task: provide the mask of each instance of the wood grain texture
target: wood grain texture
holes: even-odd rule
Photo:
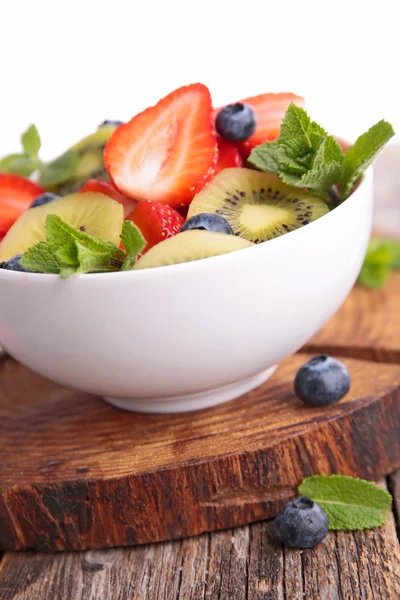
[[[353,382],[350,394],[338,404],[326,408],[305,407],[295,396],[292,389],[295,372],[308,356],[298,355],[284,362],[270,382],[237,400],[212,409],[191,414],[153,416],[124,413],[109,406],[97,398],[62,388],[38,376],[12,360],[0,363],[0,417],[3,428],[0,444],[0,546],[4,549],[25,549],[64,550],[129,545],[177,538],[234,526],[273,516],[303,478],[313,473],[343,473],[375,479],[400,467],[400,367],[347,359]]]
[[[282,600],[397,600],[400,596],[400,554],[392,515],[384,527],[366,532],[330,533],[316,549],[302,551],[284,548],[275,540],[272,521],[267,521],[178,541],[121,549],[95,550],[73,553],[41,554],[32,552],[20,553],[7,553],[0,567],[0,600]]]
[[[357,284],[341,308],[320,333],[315,336],[306,346],[304,350],[309,352],[322,351],[363,359],[383,362],[400,364],[400,310],[399,306],[400,290],[400,272],[396,272],[391,277],[385,289],[381,291],[371,291]]]

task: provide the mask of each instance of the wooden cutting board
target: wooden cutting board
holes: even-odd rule
[[[376,479],[400,468],[400,276],[394,276],[385,292],[372,292],[356,287],[340,311],[322,332],[313,339],[304,351],[284,361],[274,376],[261,387],[238,399],[214,408],[194,413],[171,415],[143,415],[123,412],[111,407],[98,398],[61,387],[40,377],[11,359],[0,362],[0,549],[18,549],[66,550],[138,544],[178,538],[272,517],[293,493],[303,478],[314,473],[337,473]],[[310,354],[324,351],[343,358],[350,370],[353,382],[350,393],[338,404],[323,408],[305,407],[295,396],[292,389],[295,372]]]

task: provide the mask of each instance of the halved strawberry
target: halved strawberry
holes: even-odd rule
[[[46,190],[37,184],[23,177],[15,175],[0,172],[0,239],[4,236],[13,223],[17,220],[22,213],[29,208],[35,198],[45,192]]]
[[[139,203],[129,217],[137,226],[146,240],[147,244],[142,253],[142,254],[148,250],[153,246],[164,240],[177,234],[180,230],[185,220],[179,213],[167,205],[155,202],[144,201]]]
[[[127,196],[140,200],[156,201],[178,207],[189,203],[195,195],[212,176],[212,172],[217,156],[217,148],[215,132],[212,125],[212,110],[209,90],[203,84],[197,83],[178,89],[159,101],[157,105],[146,110],[135,117],[129,122],[118,127],[107,143],[104,152],[104,160],[108,173],[118,189]]]
[[[240,154],[238,150],[232,143],[225,140],[219,137],[218,140],[218,159],[216,164],[214,168],[214,176],[223,169],[227,168],[238,167],[242,167],[243,162]]]
[[[235,142],[235,145],[239,150],[243,158],[247,159],[252,149],[257,146],[267,141],[271,141],[275,139],[279,136],[281,122],[291,102],[300,106],[304,106],[304,99],[292,93],[270,93],[244,99],[239,102],[250,104],[256,112],[257,116],[257,125],[255,133],[245,141]]]
[[[100,180],[90,179],[83,186],[79,191],[79,193],[92,192],[97,192],[102,193],[122,204],[124,208],[124,215],[126,219],[138,203],[137,201],[127,197],[119,192],[112,183]]]

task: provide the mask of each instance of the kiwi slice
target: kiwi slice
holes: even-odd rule
[[[22,254],[29,248],[38,242],[46,239],[45,221],[48,214],[54,214],[59,216],[65,221],[76,228],[86,232],[91,235],[119,245],[124,217],[123,206],[102,193],[89,192],[84,195],[80,194],[74,194],[60,198],[41,206],[27,210],[12,226],[0,243],[0,262],[7,260],[15,255]]]
[[[229,168],[223,170],[195,196],[189,208],[187,219],[199,213],[214,213],[223,216],[231,226],[235,234],[255,243],[259,243],[279,236],[294,230],[315,220],[329,212],[329,208],[323,200],[316,197],[306,190],[289,186],[283,183],[279,178],[274,175],[245,168]]]
[[[104,165],[103,156],[104,147],[106,143],[116,129],[115,125],[103,125],[95,132],[81,140],[69,149],[78,154],[78,166],[73,176],[50,188],[46,187],[47,174],[46,170],[52,168],[54,161],[44,167],[39,178],[39,183],[52,191],[61,195],[65,195],[73,193],[79,190],[88,179],[97,179],[109,181],[108,175]]]
[[[202,230],[190,230],[178,234],[154,246],[141,257],[135,265],[134,269],[143,269],[188,262],[219,255],[250,247],[254,245],[249,241],[230,235]]]

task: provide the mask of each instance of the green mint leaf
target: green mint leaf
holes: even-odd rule
[[[330,136],[323,139],[313,158],[312,162],[308,171],[299,176],[291,173],[281,173],[281,177],[284,182],[294,186],[319,190],[324,191],[329,191],[333,184],[337,182],[341,175],[343,167],[343,154],[339,145],[333,137]]]
[[[380,526],[385,523],[391,507],[392,498],[390,494],[375,484],[361,479],[356,479],[346,476],[334,475],[330,476],[316,475],[305,479],[300,485],[298,490],[300,495],[308,496],[323,508],[327,514],[329,522],[329,528],[335,530],[353,530],[368,529]]]
[[[291,103],[288,108],[281,125],[280,135],[278,139],[279,146],[285,146],[285,153],[290,157],[294,159],[303,158],[314,153],[318,149],[322,142],[328,135],[323,128],[311,120],[307,113],[303,108]]]
[[[60,277],[63,279],[65,279],[75,274],[76,274],[76,268],[63,266],[60,270]]]
[[[37,129],[35,125],[31,125],[21,136],[21,143],[24,151],[27,156],[31,157],[36,158],[41,146],[41,142],[39,134]]]
[[[373,240],[370,243],[370,247],[372,242],[377,242],[381,244],[381,247],[385,248],[389,252],[391,256],[391,267],[394,269],[400,269],[400,241],[396,240],[384,239],[379,240]]]
[[[20,155],[9,161],[7,167],[7,173],[18,175],[24,177],[28,177],[40,167],[42,163],[39,159],[30,157],[28,156]]]
[[[248,161],[259,169],[268,172],[275,174],[279,174],[280,170],[280,165],[278,155],[279,148],[277,142],[267,142],[256,147],[251,152]]]
[[[20,263],[22,267],[30,271],[56,274],[60,273],[61,266],[59,261],[56,257],[52,248],[47,242],[42,241],[27,250],[20,260]]]
[[[57,259],[65,268],[61,274],[64,278],[76,273],[101,272],[118,271],[121,267],[125,258],[124,252],[111,242],[96,238],[84,232],[77,229],[65,222],[58,215],[48,214],[46,220],[47,243],[50,244]]]
[[[388,280],[393,269],[400,269],[400,241],[378,238],[370,241],[363,265],[358,278],[358,282],[366,287],[379,290],[384,288]]]
[[[276,141],[260,145],[251,152],[249,161],[259,169],[277,174],[288,185],[316,190],[320,192],[327,192],[342,177],[344,158],[343,151],[333,136],[329,135],[324,129],[310,118],[304,109],[291,103],[288,108],[281,125],[280,137]]]
[[[72,241],[66,243],[62,246],[56,247],[52,246],[54,253],[57,258],[64,266],[73,268],[77,270],[79,266],[78,252],[75,244],[75,240],[70,240]]]
[[[52,214],[48,214],[46,218],[46,224],[47,240],[54,248],[61,247],[74,241],[78,241],[95,251],[106,252],[111,252],[115,249],[119,250],[113,243],[91,236],[85,232],[77,229],[64,221],[58,215]]]
[[[1,159],[0,160],[0,172],[7,173],[9,173],[9,166],[17,159],[23,158],[24,156],[23,154],[19,154],[15,153],[16,154],[11,154],[6,156]]]
[[[121,236],[121,240],[127,254],[133,254],[131,253],[139,254],[143,250],[146,245],[146,241],[143,236],[139,229],[134,225],[132,221],[126,220],[123,225],[122,230]]]
[[[354,185],[359,178],[376,157],[386,143],[393,137],[394,133],[393,127],[387,121],[381,120],[357,139],[354,145],[349,148],[345,155],[344,167],[344,171],[339,184],[339,190],[344,200],[350,195]]]
[[[77,273],[101,272],[118,271],[121,265],[121,262],[114,261],[110,261],[111,256],[110,252],[102,252],[96,251],[84,244],[78,241],[75,241],[75,245],[77,250],[77,255],[79,263],[79,267],[77,269]]]
[[[50,163],[44,166],[39,177],[39,184],[46,188],[50,188],[68,181],[76,172],[78,168],[80,159],[78,151],[69,150],[68,151]]]
[[[362,267],[358,277],[358,283],[365,287],[377,290],[382,290],[386,285],[389,279],[392,272],[392,268],[388,265],[376,265],[364,264]]]
[[[143,250],[146,245],[146,241],[140,231],[131,221],[128,220],[124,222],[121,235],[121,241],[127,253],[127,255],[121,267],[121,271],[130,270],[132,269],[136,261],[138,254]]]

